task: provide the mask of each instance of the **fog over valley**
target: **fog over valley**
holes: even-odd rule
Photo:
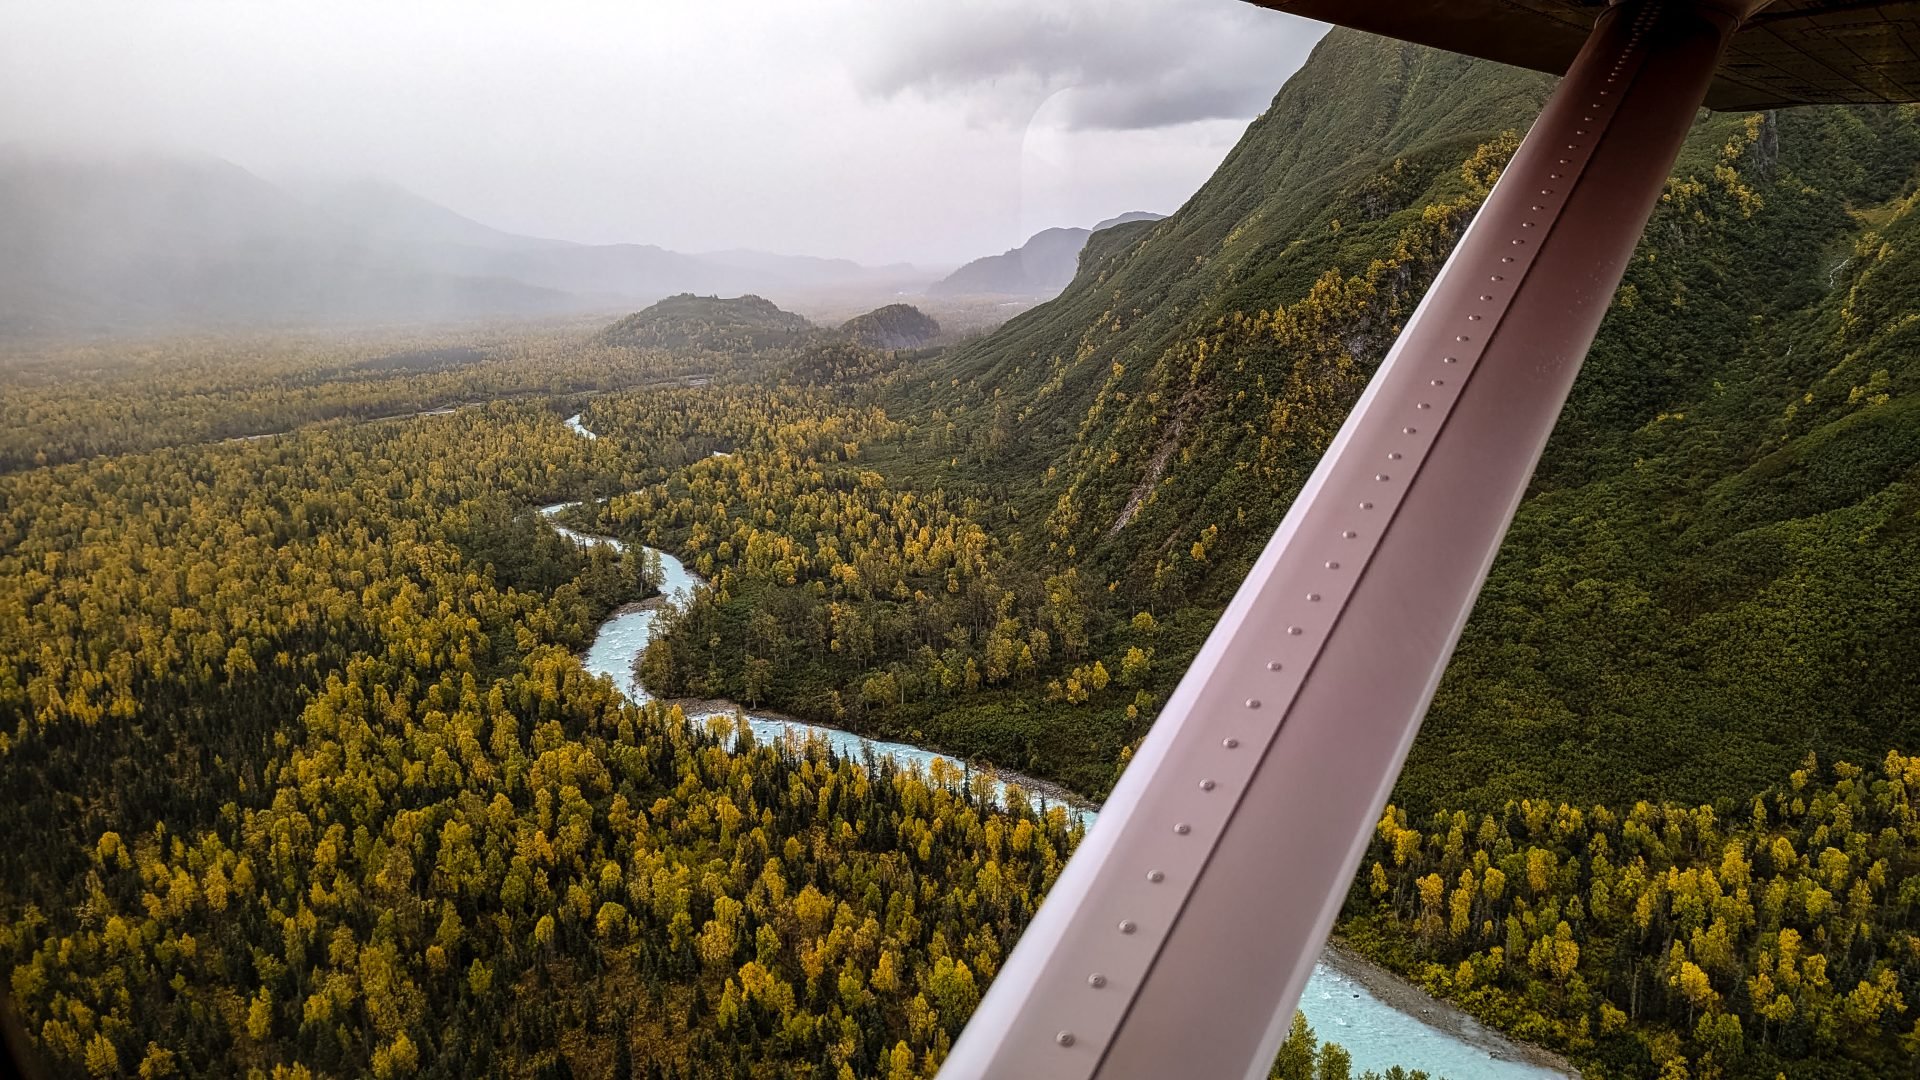
[[[0,24],[0,333],[40,335],[117,329],[504,317],[626,310],[676,292],[760,292],[799,308],[845,315],[927,289],[965,262],[1017,248],[1046,229],[1080,229],[1128,212],[1171,212],[1203,180],[1324,29],[1240,5],[1174,0],[948,6],[837,1],[814,5],[510,5],[244,4],[8,6]],[[1054,270],[977,280],[1011,296],[1051,296],[1065,280]]]

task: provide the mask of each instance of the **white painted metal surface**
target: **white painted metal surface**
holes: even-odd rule
[[[1706,4],[1633,2],[1608,11],[1242,586],[953,1050],[941,1074],[946,1080],[1264,1077],[1468,613],[1738,16]]]

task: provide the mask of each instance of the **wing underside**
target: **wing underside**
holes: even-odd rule
[[[1803,104],[1890,104],[1920,100],[1920,2],[1866,3],[1846,0],[1777,0],[1747,18],[1729,40],[1704,104],[1717,110],[1751,110]],[[1598,0],[1252,0],[1264,7],[1473,56],[1559,75],[1567,70],[1607,4]]]

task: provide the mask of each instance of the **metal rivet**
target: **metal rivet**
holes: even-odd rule
[[[1541,195],[1553,195],[1553,189],[1541,189]]]
[[[1191,831],[1191,826],[1183,822],[1175,825],[1173,831],[1178,835],[1188,835]]]
[[[1129,935],[1135,933],[1137,926],[1132,920],[1123,920],[1118,924],[1118,928],[1121,933]]]
[[[1223,740],[1223,746],[1228,749],[1233,749],[1239,747],[1239,741],[1237,738],[1229,737]]]
[[[1450,356],[1443,358],[1443,363],[1450,364],[1456,364],[1459,358]]]
[[[1398,452],[1389,452],[1386,457],[1390,460],[1400,460],[1403,456]],[[1435,385],[1439,385],[1439,383],[1436,379]]]
[[[1215,781],[1211,779],[1203,779],[1200,783],[1201,790],[1206,791],[1211,791],[1215,789],[1216,785]]]
[[[1321,594],[1317,593],[1306,593],[1306,599],[1310,602],[1318,602],[1322,599]]]
[[[1291,636],[1300,636],[1303,632],[1303,628],[1298,626],[1290,626],[1286,632]]]
[[[1478,314],[1471,314],[1467,317],[1469,321],[1481,321],[1483,317]]]
[[[1339,569],[1340,563],[1336,561],[1329,561],[1325,563],[1326,569],[1333,570]],[[1384,475],[1378,478],[1383,480],[1387,478]]]
[[[1471,340],[1468,336],[1462,335],[1456,336],[1456,341],[1464,343]]]
[[[1431,409],[1430,403],[1422,402],[1415,407],[1420,410],[1427,410]]]
[[[1258,709],[1261,704],[1260,700],[1251,698],[1246,700],[1245,707],[1252,709]]]
[[[1417,429],[1410,427],[1403,427],[1403,434],[1410,435],[1417,434]]]
[[[1494,299],[1492,295],[1488,294],[1482,294],[1479,299],[1484,302],[1488,302]]]
[[[1148,881],[1154,883],[1159,883],[1163,881],[1165,877],[1164,872],[1157,870],[1151,870],[1145,875]]]
[[[1071,1032],[1061,1031],[1054,1037],[1057,1044],[1063,1047],[1070,1047],[1074,1045],[1075,1041],[1075,1037]]]
[[[1435,387],[1440,387],[1445,385],[1443,380],[1435,379],[1431,381],[1431,385]]]
[[[1491,281],[1498,282],[1504,280],[1504,275],[1491,275],[1489,279]]]
[[[1373,508],[1374,504],[1370,501],[1363,501],[1358,504],[1361,510],[1369,510]]]
[[[1274,660],[1268,662],[1267,665],[1268,670],[1276,672],[1282,670],[1283,665],[1280,661]]]
[[[1524,245],[1525,241],[1522,239],[1516,238],[1510,241],[1511,245],[1519,246]]]
[[[1523,228],[1531,228],[1535,227],[1535,222],[1523,222],[1522,225]]]
[[[1502,263],[1511,263],[1515,261],[1513,257],[1509,256],[1500,258]]]
[[[1088,976],[1088,985],[1096,989],[1103,988],[1107,983],[1107,979],[1103,974],[1095,973]]]

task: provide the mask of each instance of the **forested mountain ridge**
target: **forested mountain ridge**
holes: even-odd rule
[[[1403,796],[1451,806],[1466,792],[1481,806],[1544,790],[1576,798],[1703,797],[1761,786],[1810,749],[1869,758],[1914,732],[1898,710],[1915,677],[1899,658],[1917,634],[1892,598],[1913,588],[1898,507],[1918,454],[1907,443],[1898,394],[1913,369],[1901,356],[1905,240],[1920,133],[1911,109],[1801,109],[1749,116],[1702,114],[1601,334],[1410,765]],[[891,402],[941,428],[955,472],[1016,501],[1025,543],[1123,601],[1094,624],[1147,608],[1163,621],[1207,623],[1235,587],[1504,162],[1549,83],[1540,77],[1335,30],[1191,201],[1169,219],[1089,247],[1082,273],[1063,295],[902,380]],[[1894,514],[1866,552],[1795,552],[1823,533]],[[1830,627],[1815,649],[1764,638],[1806,624]],[[1756,680],[1752,663],[1794,650],[1792,667]]]
[[[1331,33],[1189,202],[1167,220],[1100,234],[1088,247],[1082,272],[1060,297],[1013,320],[1002,331],[956,352],[940,374],[1009,396],[1032,397],[1048,382],[1053,355],[1074,356],[1083,345],[1093,350],[1088,359],[1130,359],[1159,352],[1191,321],[1233,310],[1257,310],[1299,298],[1328,265],[1341,261],[1362,266],[1391,241],[1393,228],[1381,220],[1412,205],[1439,173],[1453,171],[1478,144],[1524,128],[1552,84],[1543,76],[1482,66],[1458,57],[1337,30]],[[1379,192],[1352,192],[1374,209],[1366,228],[1336,234],[1322,228],[1332,216],[1332,200],[1410,155],[1420,159],[1379,183]],[[1045,422],[1030,438],[1052,445],[1069,436],[1078,417],[1035,411]]]

